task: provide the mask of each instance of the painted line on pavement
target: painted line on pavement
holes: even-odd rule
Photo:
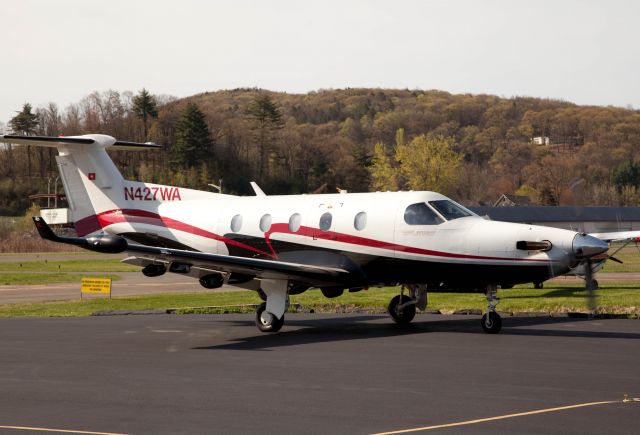
[[[68,430],[62,429],[44,428],[32,427],[10,426],[0,426],[0,429],[11,429],[15,430],[36,431],[50,432],[63,433],[86,434],[91,435],[127,435],[125,434],[118,433],[100,432],[87,431],[77,430]]]
[[[393,431],[376,433],[371,435],[385,435],[400,434],[423,431],[454,427],[475,424],[492,421],[526,416],[552,412],[555,412],[579,408],[619,403],[625,403],[635,401],[635,399],[631,400],[625,397],[625,400],[621,400],[607,401],[584,403],[552,408],[543,409],[525,412],[504,415],[452,423],[405,429]]]

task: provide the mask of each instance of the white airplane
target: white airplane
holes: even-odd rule
[[[206,288],[217,288],[227,284],[256,290],[266,302],[257,309],[256,325],[263,332],[276,332],[282,327],[290,295],[299,294],[314,286],[329,298],[371,287],[401,284],[401,291],[389,304],[389,314],[398,323],[410,323],[418,309],[425,310],[427,303],[427,291],[485,291],[487,299],[487,313],[482,316],[482,327],[487,334],[500,332],[502,321],[496,310],[498,288],[522,283],[539,282],[583,267],[591,281],[592,260],[608,251],[608,243],[593,236],[555,228],[485,220],[443,195],[433,192],[390,192],[268,196],[253,182],[256,196],[245,197],[125,180],[107,154],[106,149],[150,149],[158,145],[117,141],[110,136],[93,134],[73,137],[43,137],[0,135],[0,142],[58,148],[56,158],[78,237],[56,236],[42,218],[33,218],[42,238],[106,253],[126,252],[129,256],[124,262],[142,267],[142,273],[152,278],[168,272],[195,277]]]

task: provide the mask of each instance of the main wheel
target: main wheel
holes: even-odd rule
[[[532,283],[534,284],[534,289],[542,289],[544,286],[542,282],[536,282]]]
[[[261,332],[276,332],[280,330],[284,323],[284,315],[279,319],[274,315],[266,310],[266,303],[262,303],[258,308],[256,312],[256,317],[255,321],[256,325]]]
[[[483,316],[481,321],[482,323],[482,327],[485,333],[490,334],[496,334],[500,332],[502,325],[502,321],[500,316],[496,312],[491,311],[484,315]]]
[[[399,324],[408,324],[412,321],[415,316],[416,312],[416,304],[411,304],[407,305],[400,309],[400,305],[407,302],[411,299],[409,296],[403,295],[396,295],[390,302],[388,308],[389,313],[394,321]]]

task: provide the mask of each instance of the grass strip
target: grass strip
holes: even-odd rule
[[[0,263],[0,272],[103,272],[107,273],[112,272],[130,272],[139,271],[140,267],[130,265],[123,263],[116,259],[100,260],[73,260],[51,261],[44,260],[40,261],[8,262],[4,263]]]
[[[253,307],[242,306],[261,302],[255,292],[247,291],[221,292],[208,292],[152,295],[136,297],[113,297],[112,300],[95,298],[68,302],[26,304],[16,304],[0,306],[0,316],[86,316],[105,311],[148,311],[175,308],[177,313],[190,313],[253,312]],[[547,313],[588,312],[585,288],[579,285],[563,284],[537,290],[526,286],[522,286],[507,290],[500,290],[498,294],[501,300],[498,309],[505,312],[543,312]],[[398,289],[389,287],[353,293],[346,292],[343,296],[333,299],[324,298],[319,290],[310,290],[302,294],[290,297],[292,304],[300,304],[305,311],[312,309],[316,312],[342,312],[359,311],[384,312],[391,298],[398,293]],[[640,284],[626,283],[608,283],[597,290],[599,313],[640,315]],[[453,293],[430,293],[428,309],[448,313],[466,309],[486,309],[486,302],[483,294]],[[225,307],[212,309],[202,308],[208,306]],[[230,305],[240,305],[240,307],[227,307]]]

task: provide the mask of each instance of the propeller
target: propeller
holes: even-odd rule
[[[591,313],[595,313],[597,308],[595,291],[597,287],[596,283],[593,278],[593,260],[601,257],[609,248],[609,244],[600,239],[583,233],[576,235],[573,242],[573,252],[574,256],[578,261],[578,267],[582,267],[584,271],[585,284],[585,288],[587,292],[587,304]],[[614,261],[620,261],[616,259]]]

